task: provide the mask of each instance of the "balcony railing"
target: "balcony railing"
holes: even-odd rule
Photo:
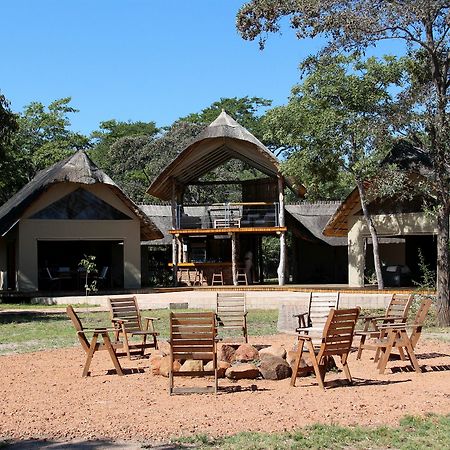
[[[279,227],[279,203],[258,203],[227,203],[207,205],[197,205],[193,206],[183,205],[177,205],[176,214],[177,212],[176,223],[177,229],[201,229],[224,228],[274,227]]]

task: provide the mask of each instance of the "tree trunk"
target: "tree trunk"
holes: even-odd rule
[[[366,195],[365,189],[362,181],[356,180],[357,187],[359,192],[361,205],[364,217],[367,223],[372,240],[373,252],[374,266],[378,284],[378,289],[380,290],[384,289],[384,283],[382,275],[379,253],[379,248],[378,239],[375,227],[373,223],[371,215],[368,210],[367,206]]]
[[[450,326],[450,314],[449,269],[449,213],[448,208],[441,206],[438,211],[437,224],[438,231],[437,240],[437,315],[438,326]]]

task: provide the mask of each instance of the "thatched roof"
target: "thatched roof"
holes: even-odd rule
[[[141,224],[141,238],[149,240],[161,238],[163,235],[148,216],[142,213],[138,206],[115,184],[113,180],[95,165],[85,152],[80,150],[73,155],[41,171],[26,185],[5,203],[0,208],[0,235],[4,235],[21,217],[26,208],[32,204],[37,198],[51,186],[57,183],[74,183],[90,185],[99,183],[107,185],[126,205],[139,219]]]
[[[347,245],[347,238],[339,237],[327,237],[323,235],[323,230],[329,219],[336,211],[340,204],[340,202],[330,201],[325,201],[323,202],[303,202],[298,204],[286,205],[286,211],[311,234],[314,240],[322,241],[332,246],[343,246]]]
[[[172,179],[183,185],[196,181],[202,176],[232,159],[240,159],[270,177],[276,177],[279,173],[279,161],[260,141],[225,112],[223,110],[220,115],[193,140],[159,175],[152,183],[147,192],[151,195],[164,200],[171,200]],[[295,187],[291,180],[287,180],[288,186],[301,196],[306,190],[300,183]]]
[[[404,141],[401,140],[395,143],[388,156],[382,161],[381,166],[391,164],[395,164],[399,170],[422,177],[429,177],[432,173],[432,163],[428,154]],[[360,196],[357,188],[355,188],[340,205],[326,225],[323,232],[325,236],[329,236],[340,237],[347,236],[348,232],[348,219],[351,212],[356,206],[360,204]],[[370,182],[365,182],[366,187],[370,187]]]

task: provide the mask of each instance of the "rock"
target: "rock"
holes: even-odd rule
[[[272,346],[270,347],[264,348],[259,351],[259,354],[261,359],[267,355],[277,356],[278,357],[282,358],[286,358],[286,351],[284,347],[280,346]]]
[[[219,356],[218,360],[227,362],[231,364],[234,361],[236,349],[232,346],[231,345],[223,344],[221,347]]]
[[[189,371],[199,372],[203,370],[203,361],[201,360],[194,360],[190,359],[185,361],[182,365],[180,369],[180,372],[184,372]]]
[[[241,344],[235,352],[234,359],[237,361],[247,362],[249,361],[258,360],[259,358],[259,353],[257,349],[251,345],[249,344]]]
[[[161,358],[159,370],[160,375],[167,377],[169,376],[170,360],[170,356],[166,356],[162,358]],[[173,371],[179,371],[181,367],[181,365],[179,361],[175,360],[173,363]]]
[[[226,370],[225,375],[227,378],[235,380],[242,379],[253,379],[257,378],[260,374],[259,369],[253,364],[239,364],[230,367]]]
[[[163,357],[159,356],[152,357],[150,362],[152,373],[155,375],[159,375],[160,373],[160,367],[161,361]]]
[[[217,366],[218,364],[218,376],[219,378],[223,378],[225,377],[225,373],[228,368],[231,367],[231,364],[225,361],[218,361]],[[214,362],[210,361],[203,367],[205,371],[209,370],[213,370],[213,363]]]
[[[261,364],[259,369],[264,379],[275,380],[281,380],[290,377],[292,374],[292,370],[290,366],[286,361],[286,360],[280,357],[267,354],[264,358],[261,359]]]

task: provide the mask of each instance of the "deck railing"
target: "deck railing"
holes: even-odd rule
[[[225,203],[205,205],[177,205],[176,214],[176,223],[177,229],[201,229],[224,228],[272,227],[279,227],[279,203],[253,202],[246,202],[244,203]]]

